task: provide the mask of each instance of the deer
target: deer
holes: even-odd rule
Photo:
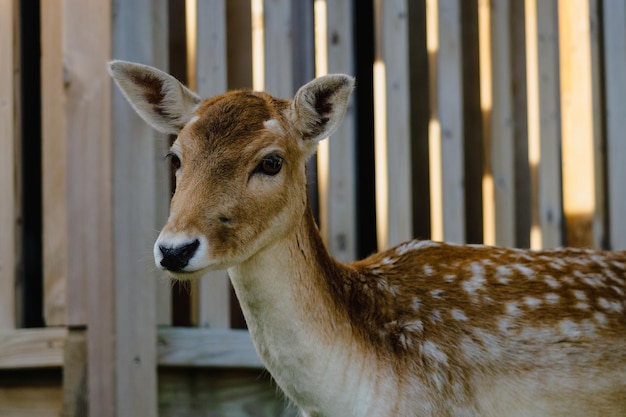
[[[315,153],[318,142],[332,135],[346,113],[356,80],[345,74],[322,75],[301,87],[291,99],[276,98],[263,91],[237,90],[204,100],[170,75],[150,66],[117,60],[109,63],[109,73],[136,112],[157,131],[177,136],[168,154],[177,179],[169,216],[154,245],[155,264],[177,280],[194,280],[210,269],[227,269],[258,355],[282,391],[298,407],[303,417],[521,416],[626,416],[626,252],[573,248],[535,250],[417,240],[405,242],[352,263],[339,263],[328,252],[318,230],[308,197],[306,161]]]

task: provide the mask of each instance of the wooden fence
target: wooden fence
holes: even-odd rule
[[[201,416],[294,415],[265,376],[242,321],[225,272],[214,272],[192,285],[191,291],[173,286],[152,266],[151,245],[166,217],[171,187],[167,165],[161,160],[169,144],[136,116],[108,78],[105,62],[113,58],[136,61],[168,70],[206,97],[234,88],[264,89],[277,96],[291,97],[299,86],[315,76],[335,71],[357,75],[357,88],[344,123],[311,162],[312,193],[323,235],[333,255],[345,262],[413,237],[536,248],[568,245],[626,249],[626,139],[626,4],[620,0],[243,0],[34,1],[0,0],[0,187],[4,196],[0,201],[0,416]],[[36,28],[36,48],[26,47],[32,28]],[[25,103],[40,100],[34,113]]]

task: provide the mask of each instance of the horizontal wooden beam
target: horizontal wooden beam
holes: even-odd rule
[[[257,354],[247,330],[165,327],[158,330],[158,366],[187,367],[263,368],[263,364]],[[68,334],[67,328],[44,328],[42,329],[25,329],[0,331],[0,369],[37,368],[63,367],[64,350]]]
[[[58,367],[62,366],[63,362],[65,342],[67,337],[68,332],[66,328],[46,328],[44,329],[25,329],[0,331],[0,369],[35,368],[43,368]]]
[[[158,335],[158,362],[160,366],[226,367],[249,368],[262,368],[263,366],[252,343],[249,333],[245,330],[193,328],[171,328],[159,328]]]

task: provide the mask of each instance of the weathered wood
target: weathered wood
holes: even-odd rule
[[[159,195],[154,179],[157,171],[165,166],[157,155],[157,143],[154,139],[152,128],[133,112],[119,90],[114,89],[111,124],[114,143],[113,174],[115,281],[114,295],[115,303],[115,376],[114,380],[116,415],[141,416],[153,416],[157,414],[156,335],[156,306],[157,284],[153,263],[152,246],[157,236],[157,213],[154,203]],[[163,16],[166,12],[166,1],[144,1],[118,3],[112,24],[112,54],[115,58],[139,61],[153,66],[159,57],[157,50],[165,47],[165,39],[154,34],[159,30],[152,16]],[[90,377],[90,397],[92,392],[91,384],[94,377]]]
[[[63,58],[63,9],[61,0],[52,0],[41,3],[42,45],[42,150],[43,232],[44,319],[47,326],[64,325],[67,321],[67,291],[69,262],[68,243],[68,171],[66,129],[65,96]]]
[[[437,111],[440,127],[441,181],[441,194],[443,234],[443,239],[450,242],[464,243],[466,239],[466,233],[464,175],[464,147],[463,138],[464,130],[463,107],[463,60],[462,53],[461,6],[459,0],[443,0],[439,2],[438,17],[438,26],[439,46],[437,54]]]
[[[19,201],[16,186],[16,177],[17,173],[15,141],[16,137],[15,124],[16,117],[15,102],[14,49],[16,45],[14,21],[17,5],[14,0],[1,0],[0,5],[0,49],[3,55],[0,65],[0,150],[0,188],[7,197],[0,200],[0,248],[0,329],[11,329],[16,326],[15,305],[16,253],[16,201]]]
[[[557,0],[534,0],[526,2],[528,78],[529,120],[529,157],[533,179],[533,222],[537,230],[531,235],[533,248],[555,248],[563,245],[562,228],[560,140],[558,36],[557,15]]]
[[[183,366],[222,367],[259,368],[263,367],[250,338],[249,332],[242,330],[180,328],[161,328],[158,332],[158,362],[160,366]]]
[[[4,330],[0,331],[0,369],[38,368],[59,367],[63,364],[65,342],[67,337],[68,331],[64,328],[47,328],[43,329],[32,329]]]
[[[228,68],[226,50],[226,0],[211,0],[197,2],[196,26],[197,30],[196,41],[196,83],[197,92],[203,97],[209,97],[222,94],[228,90],[227,79]],[[192,295],[192,321],[196,326],[216,328],[230,328],[230,284],[226,271],[213,271],[206,274],[194,284]]]
[[[251,0],[230,0],[226,2],[226,15],[227,22],[226,27],[227,35],[227,69],[228,89],[252,88],[252,31]]]
[[[599,244],[595,231],[599,227],[596,177],[598,173],[596,165],[594,142],[599,139],[595,136],[593,95],[598,93],[593,90],[591,40],[592,35],[590,5],[590,0],[559,0],[558,4],[560,52],[560,70],[562,137],[563,201],[566,230],[566,246],[595,246]]]
[[[317,156],[320,221],[320,229],[330,251],[339,260],[345,262],[354,260],[356,256],[355,193],[355,122],[354,107],[350,105],[342,123],[331,139],[320,143]],[[331,73],[339,73],[354,74],[354,65],[351,49],[353,45],[352,31],[352,2],[344,0],[315,1],[315,24],[316,76]]]
[[[512,62],[510,17],[511,0],[496,0],[491,3],[491,58],[492,92],[490,124],[490,158],[486,161],[490,166],[493,177],[495,244],[512,247],[516,244],[515,230],[516,209],[515,204],[515,171],[514,116]]]
[[[192,417],[199,416],[258,417],[294,417],[299,414],[295,407],[288,406],[288,402],[276,388],[275,384],[270,378],[268,374],[253,370],[160,369],[159,374],[159,416],[166,417],[174,417],[185,416]]]
[[[412,238],[412,224],[410,154],[409,88],[408,43],[408,6],[405,0],[382,1],[378,0],[375,3],[376,50],[374,68],[374,101],[376,196],[378,248],[382,249]]]
[[[70,329],[67,335],[64,352],[63,365],[63,417],[83,417],[88,415],[87,380],[87,338],[85,329]]]
[[[62,412],[62,375],[60,370],[45,369],[47,370],[10,371],[0,372],[0,416],[5,417],[59,417]]]
[[[293,59],[292,41],[293,37],[292,16],[292,0],[263,0],[264,60],[264,90],[277,97],[290,98],[294,95],[294,75],[292,63]]]
[[[612,249],[626,249],[626,193],[623,181],[626,176],[626,142],[623,137],[626,130],[626,106],[623,101],[626,96],[626,44],[626,3],[620,0],[604,0],[604,56],[606,61],[604,66],[606,79],[605,83],[606,87],[607,159],[608,198],[610,245]]]

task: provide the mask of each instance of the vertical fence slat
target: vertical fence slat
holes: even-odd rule
[[[17,202],[16,178],[17,174],[15,144],[14,73],[14,49],[16,45],[14,35],[14,20],[16,3],[12,0],[0,0],[0,51],[3,51],[3,57],[0,63],[0,150],[0,187],[5,196],[0,202],[0,248],[0,329],[10,329],[16,326],[15,316],[16,226],[15,200]]]
[[[165,167],[161,157],[156,157],[159,147],[153,131],[132,109],[116,87],[113,91],[111,124],[114,144],[113,155],[114,207],[116,342],[115,350],[116,370],[115,382],[117,415],[148,416],[157,415],[157,375],[156,362],[157,282],[154,271],[151,248],[157,234],[156,228],[158,212],[154,204],[160,196],[158,189],[164,185],[154,180],[158,170]],[[113,33],[112,54],[115,58],[133,60],[151,65],[163,64],[165,58],[158,50],[167,46],[166,39],[160,36],[161,31],[155,25],[162,21],[167,9],[165,0],[144,0],[132,2],[118,2],[112,23]]]
[[[62,6],[60,1],[51,0],[43,3],[41,13],[42,21],[42,157],[43,225],[43,240],[44,317],[46,325],[50,326],[66,324],[67,312],[68,243],[67,192],[67,151],[65,122],[66,118],[64,102],[65,96],[63,77],[62,22]]]
[[[374,104],[376,193],[376,200],[378,247],[382,249],[412,238],[412,200],[411,196],[409,95],[408,36],[408,6],[406,0],[395,0],[389,1],[375,0],[376,50],[374,68]]]
[[[495,237],[495,244],[509,246],[515,246],[515,187],[514,138],[514,120],[512,67],[511,34],[509,22],[511,0],[496,0],[491,2],[491,33],[492,97],[489,152],[490,156],[486,162],[490,165],[493,178]]]
[[[198,93],[203,97],[209,97],[224,93],[227,89],[226,20],[226,0],[221,0],[197,1],[197,8],[196,25],[197,29],[196,44],[196,84]],[[197,290],[192,294],[195,313],[193,318],[196,325],[201,327],[230,328],[230,285],[226,271],[212,271],[203,276],[197,283]]]
[[[462,69],[461,6],[459,0],[440,0],[438,12],[439,44],[437,60],[437,92],[438,114],[440,126],[441,170],[441,184],[443,235],[444,240],[457,243],[465,243],[465,212],[464,169],[464,151],[463,136],[464,132],[463,109],[463,78]]]
[[[263,0],[264,56],[264,89],[274,96],[284,98],[291,98],[294,93],[294,81],[292,39],[293,39],[292,14],[292,0]]]
[[[610,244],[613,249],[626,249],[626,192],[623,181],[626,176],[626,141],[623,136],[626,131],[626,106],[623,101],[626,96],[626,44],[626,3],[621,0],[604,0],[604,31],[606,91],[606,103],[608,166],[608,198],[610,222]]]
[[[321,143],[318,152],[318,175],[321,230],[331,253],[339,260],[344,262],[354,260],[356,256],[355,195],[355,125],[353,104],[351,104],[342,123],[332,137]],[[352,26],[352,2],[348,0],[330,0],[315,2],[316,14],[323,14],[316,23],[316,32],[324,31],[316,36],[317,75],[328,73],[339,73],[354,74],[354,65],[351,49],[353,45]],[[324,10],[318,10],[321,6]]]
[[[562,246],[561,167],[560,144],[559,79],[557,10],[557,0],[527,0],[526,5],[528,59],[529,79],[528,91],[529,97],[528,109],[529,125],[529,156],[533,181],[534,204],[533,209],[534,224],[531,236],[531,245],[535,248],[554,248]]]
[[[67,295],[68,324],[75,326],[88,325],[87,343],[89,415],[114,416],[116,407],[115,378],[115,324],[114,277],[112,184],[111,91],[110,79],[106,71],[106,62],[111,57],[111,4],[109,0],[82,1],[70,0],[62,2],[64,63],[66,67],[65,93],[67,168],[68,250],[73,262],[68,262]],[[67,366],[81,366],[69,362]]]
[[[598,219],[600,208],[597,199],[598,193],[596,177],[599,173],[597,165],[595,143],[600,139],[596,136],[597,122],[594,111],[594,95],[599,93],[593,89],[592,35],[591,21],[592,15],[591,0],[559,0],[558,9],[559,19],[561,100],[562,120],[562,145],[563,203],[566,227],[566,244],[570,246],[596,246],[599,242],[595,231],[599,228]]]

